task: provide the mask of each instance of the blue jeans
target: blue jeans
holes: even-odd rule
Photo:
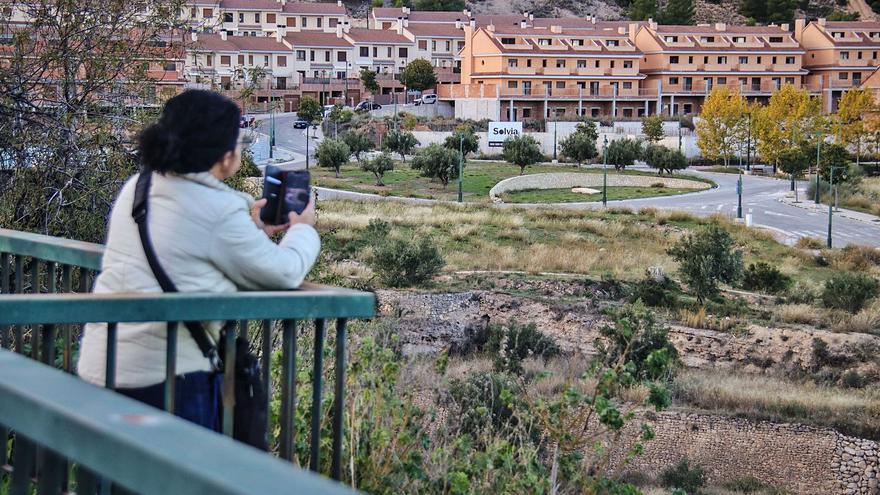
[[[177,376],[175,384],[175,415],[186,420],[215,431],[220,431],[220,408],[222,401],[222,374],[201,371]],[[134,399],[160,409],[164,409],[164,382],[154,385],[141,388],[118,388],[117,392]]]

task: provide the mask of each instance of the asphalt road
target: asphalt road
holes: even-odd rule
[[[752,224],[770,229],[776,232],[781,241],[791,245],[803,237],[813,237],[824,241],[827,237],[828,217],[826,212],[813,212],[779,201],[790,192],[790,184],[788,180],[754,176],[743,176],[743,216],[751,215]],[[635,208],[650,207],[685,210],[701,217],[717,214],[735,218],[737,211],[736,175],[700,172],[690,172],[708,178],[717,183],[719,187],[700,192],[678,196],[616,201],[609,202],[610,205],[627,206]],[[880,247],[880,222],[867,222],[835,215],[833,219],[832,238],[834,247],[856,244]],[[306,155],[306,141],[304,129],[294,129],[292,125],[296,118],[295,114],[283,114],[276,117],[276,141],[277,145],[300,154]],[[597,203],[565,205],[569,207],[597,208]],[[314,139],[309,146],[309,155],[314,159]],[[304,167],[303,162],[294,164],[294,168]],[[806,189],[806,183],[799,183],[799,189]],[[801,192],[802,202],[807,200]]]

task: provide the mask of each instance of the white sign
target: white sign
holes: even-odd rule
[[[490,122],[488,129],[488,147],[502,147],[504,143],[508,138],[522,135],[523,131],[523,126],[522,122]]]

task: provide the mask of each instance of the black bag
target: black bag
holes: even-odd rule
[[[258,359],[250,352],[246,333],[248,329],[243,329],[244,335],[237,335],[236,342],[235,386],[233,438],[264,451],[268,450],[267,428],[268,422],[268,404],[266,387],[261,378],[261,370]],[[176,287],[159,263],[150,239],[147,225],[148,199],[152,173],[144,169],[140,174],[136,184],[132,215],[138,226],[141,241],[148,264],[164,292],[178,292]],[[226,354],[212,342],[200,321],[183,322],[203,354],[210,362],[215,372],[222,373],[224,368],[221,356]],[[223,331],[232,331],[231,326],[226,324]],[[221,338],[221,344],[226,338]]]

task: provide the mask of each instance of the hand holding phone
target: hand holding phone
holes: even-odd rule
[[[274,166],[268,165],[266,169],[266,174],[264,180],[263,198],[267,200],[260,213],[260,218],[266,225],[280,225],[288,223],[290,211],[301,215],[306,209],[311,200],[310,175],[308,171],[293,171],[285,172]]]

